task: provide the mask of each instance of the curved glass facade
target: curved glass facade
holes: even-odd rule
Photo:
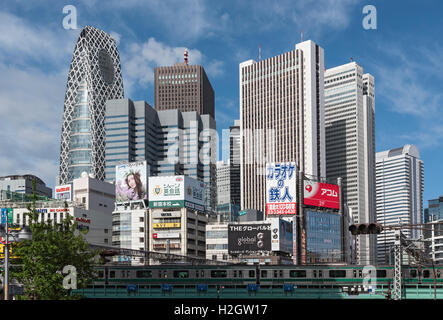
[[[91,139],[91,130],[90,115],[88,103],[88,93],[87,84],[85,80],[80,83],[74,106],[71,132],[71,136],[69,144],[69,162],[68,160],[69,167],[68,171],[70,180],[80,177],[82,172],[85,171],[91,173],[92,164],[91,151],[92,146]]]

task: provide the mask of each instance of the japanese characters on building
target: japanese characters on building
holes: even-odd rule
[[[266,215],[295,215],[296,211],[297,193],[296,194],[297,178],[297,171],[295,162],[290,162],[286,163],[268,163],[266,167]]]

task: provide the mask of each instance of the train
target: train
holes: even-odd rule
[[[394,267],[390,265],[367,266],[345,265],[336,264],[332,265],[309,265],[305,266],[285,265],[223,265],[160,264],[156,265],[132,266],[126,265],[105,265],[96,267],[96,278],[90,282],[87,287],[73,292],[81,295],[86,298],[163,298],[198,297],[217,298],[221,297],[236,298],[270,298],[342,298],[360,294],[363,297],[390,298],[394,280],[395,272]],[[443,266],[402,266],[402,286],[406,295],[410,298],[443,299]]]

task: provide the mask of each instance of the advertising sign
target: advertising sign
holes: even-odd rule
[[[153,228],[179,228],[181,227],[181,223],[153,223]]]
[[[176,238],[180,238],[180,233],[176,232],[172,233],[173,232],[160,232],[156,233],[153,233],[153,239],[167,239]]]
[[[229,254],[250,254],[265,251],[271,251],[271,224],[228,224],[228,250]]]
[[[266,167],[266,215],[295,215],[296,211],[297,193],[296,194],[297,176],[295,161],[288,163],[268,163]]]
[[[304,183],[304,204],[313,206],[330,208],[335,209],[339,209],[339,189],[338,185],[305,180]]]
[[[55,199],[60,200],[72,201],[72,187],[69,183],[68,185],[64,185],[58,186],[55,187]]]
[[[272,247],[272,251],[279,251],[289,253],[293,253],[293,230],[292,223],[282,219],[276,218],[271,218],[271,227]]]
[[[148,186],[147,184],[148,180],[149,168],[146,163],[146,161],[141,161],[137,162],[132,162],[116,166],[116,175],[115,177],[116,181],[115,185],[116,197],[116,202],[140,201],[148,198],[147,190]]]
[[[1,225],[6,224],[6,219],[8,219],[8,224],[11,225],[13,224],[13,208],[1,208]]]
[[[160,208],[185,207],[201,211],[205,211],[205,188],[204,183],[192,178],[184,176],[157,176],[149,178],[149,206],[152,208]]]

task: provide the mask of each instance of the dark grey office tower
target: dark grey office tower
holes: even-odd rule
[[[230,126],[230,132],[229,136],[230,144],[230,196],[231,203],[235,204],[240,206],[240,120],[235,120],[233,126]]]
[[[105,180],[105,104],[108,99],[123,98],[123,84],[118,50],[115,40],[102,30],[87,26],[81,32],[76,45],[69,71],[65,96],[61,140],[59,184],[65,184],[80,176],[83,171],[93,175],[100,180]]]
[[[177,109],[183,112],[196,111],[199,115],[208,114],[215,119],[214,102],[214,91],[203,67],[199,65],[187,65],[187,51],[185,51],[185,62],[181,63],[177,63],[173,66],[163,66],[155,68],[155,109],[160,110]]]

